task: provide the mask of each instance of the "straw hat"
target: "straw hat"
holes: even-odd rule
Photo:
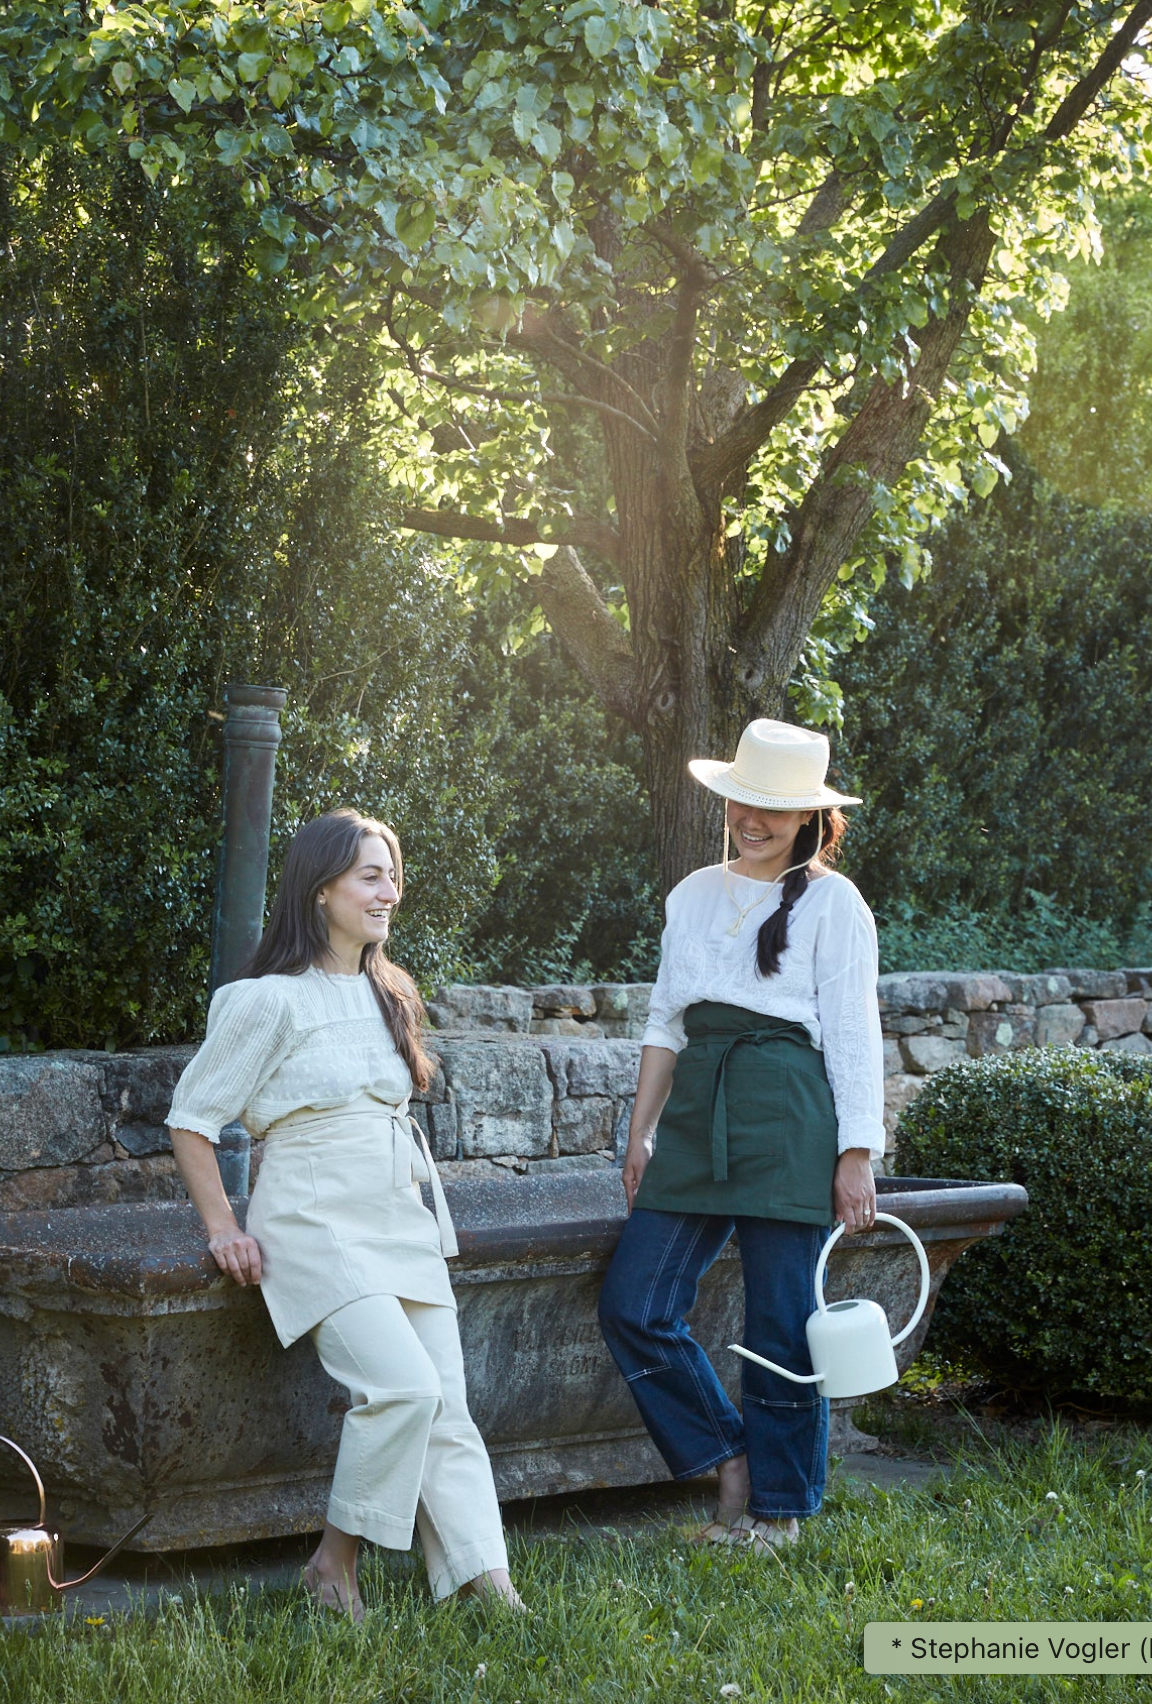
[[[844,795],[824,785],[831,752],[825,735],[775,720],[757,719],[743,730],[734,762],[698,759],[689,763],[690,774],[714,792],[742,803],[767,810],[789,810],[861,803],[860,799]]]

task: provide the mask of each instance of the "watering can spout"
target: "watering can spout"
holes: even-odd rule
[[[8,1446],[20,1457],[32,1474],[39,1496],[39,1520],[35,1525],[19,1528],[0,1528],[0,1613],[15,1615],[40,1613],[57,1607],[62,1592],[83,1584],[99,1572],[153,1516],[145,1513],[87,1573],[70,1581],[55,1576],[62,1573],[63,1544],[58,1534],[49,1532],[46,1525],[46,1502],[43,1482],[32,1459],[10,1439],[0,1436],[0,1443]]]
[[[903,1221],[885,1213],[876,1213],[874,1222],[891,1224],[909,1238],[917,1255],[920,1271],[920,1291],[913,1315],[896,1338],[890,1335],[885,1311],[875,1302],[860,1299],[827,1304],[823,1295],[823,1283],[829,1252],[845,1228],[841,1223],[822,1248],[815,1275],[816,1310],[807,1320],[806,1333],[813,1374],[796,1374],[738,1344],[729,1345],[732,1351],[797,1384],[815,1384],[823,1397],[854,1398],[888,1387],[899,1378],[893,1349],[914,1331],[926,1308],[930,1289],[930,1273],[926,1254],[920,1239]]]

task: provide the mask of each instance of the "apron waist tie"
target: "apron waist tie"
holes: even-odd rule
[[[740,1043],[759,1045],[800,1030],[808,1041],[807,1032],[797,1025],[785,1024],[774,1028],[760,1028],[734,1034],[722,1050],[715,1072],[711,1105],[711,1144],[712,1178],[714,1182],[725,1182],[728,1177],[728,1116],[726,1082],[727,1067],[732,1050]]]
[[[460,1251],[442,1184],[423,1130],[411,1115],[396,1115],[398,1133],[407,1124],[407,1141],[398,1139],[394,1145],[394,1183],[397,1188],[410,1186],[417,1180],[413,1168],[414,1153],[418,1152],[423,1159],[433,1199],[434,1213],[440,1235],[441,1251],[446,1258],[456,1256]]]

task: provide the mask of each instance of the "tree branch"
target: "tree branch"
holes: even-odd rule
[[[544,565],[541,575],[528,583],[551,627],[606,708],[636,726],[641,716],[641,699],[637,667],[628,638],[613,617],[573,549],[562,547]]]
[[[894,485],[915,452],[968,319],[996,241],[986,211],[980,209],[970,220],[955,226],[945,239],[945,255],[951,262],[952,285],[948,312],[930,321],[920,335],[917,361],[903,386],[874,377],[863,404],[830,453],[818,480],[810,488],[792,520],[792,542],[775,572],[765,571],[749,606],[738,647],[738,670],[744,689],[756,695],[768,680],[785,680],[824,595],[874,511],[876,485]]]
[[[1075,127],[1104,85],[1120,66],[1134,46],[1140,33],[1152,18],[1152,0],[1139,0],[1124,23],[1113,35],[1094,67],[1066,96],[1044,130],[1044,139],[1050,141],[1062,139]]]
[[[539,544],[564,544],[588,549],[607,562],[615,563],[619,558],[620,542],[615,528],[592,517],[573,516],[565,523],[550,524],[547,535],[538,523],[515,517],[506,517],[498,521],[450,510],[413,508],[400,510],[399,525],[411,530],[443,537],[524,548]]]
[[[514,404],[540,403],[553,405],[582,407],[620,419],[652,442],[659,443],[657,436],[632,415],[618,408],[588,396],[576,393],[536,392],[517,392],[479,384],[421,365],[416,370],[416,376],[433,380],[447,389]]]

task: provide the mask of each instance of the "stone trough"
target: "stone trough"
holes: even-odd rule
[[[345,1395],[325,1377],[308,1342],[281,1350],[256,1292],[240,1289],[217,1274],[191,1207],[172,1201],[0,1213],[0,1427],[35,1457],[48,1487],[51,1514],[72,1541],[104,1546],[149,1510],[153,1517],[132,1548],[161,1551],[311,1531],[321,1525]],[[453,1267],[473,1412],[489,1446],[503,1500],[668,1478],[599,1336],[594,1302],[625,1211],[618,1170],[606,1168],[562,1175],[460,1179],[447,1186],[462,1252]],[[934,1298],[952,1262],[971,1242],[1000,1232],[1028,1203],[1019,1186],[880,1178],[881,1206],[915,1228],[928,1249]],[[865,1294],[882,1302],[894,1331],[910,1316],[917,1291],[916,1261],[900,1233],[880,1228],[867,1237],[841,1240],[829,1264],[828,1298]],[[724,1346],[740,1337],[742,1297],[738,1259],[730,1248],[707,1276],[692,1321],[735,1395],[740,1363]],[[26,1513],[29,1488],[0,1462],[0,1514]],[[915,1356],[927,1329],[932,1306],[898,1353],[902,1369]]]

